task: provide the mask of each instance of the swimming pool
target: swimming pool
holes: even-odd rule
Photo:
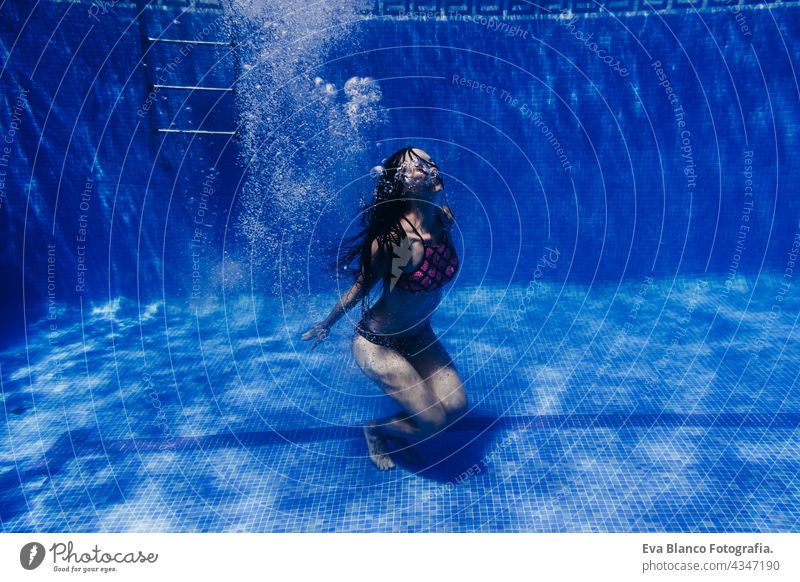
[[[269,531],[796,532],[800,511],[797,317],[800,307],[794,276],[800,241],[800,203],[792,190],[799,168],[794,158],[800,92],[794,73],[799,35],[796,4],[605,2],[603,10],[581,3],[467,2],[449,12],[406,3],[219,3],[208,0],[190,8],[184,3],[5,3],[0,11],[15,27],[2,33],[3,130],[8,149],[2,213],[10,244],[3,250],[5,330],[0,358],[4,437],[0,440],[0,519],[4,531]],[[349,312],[319,349],[310,351],[299,335],[332,308],[344,285],[324,270],[320,253],[356,225],[358,209],[371,188],[370,167],[409,142],[431,152],[444,173],[463,266],[432,322],[454,359],[470,396],[470,413],[447,433],[421,445],[430,462],[378,473],[369,462],[360,428],[365,420],[396,410],[354,363],[349,347],[357,314]]]

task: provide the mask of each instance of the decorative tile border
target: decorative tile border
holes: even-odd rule
[[[366,17],[409,19],[441,19],[471,16],[506,19],[533,19],[558,17],[561,12],[568,8],[573,14],[590,16],[611,13],[631,16],[660,13],[706,12],[710,11],[779,8],[800,7],[800,0],[360,0],[358,13]],[[200,12],[221,12],[226,0],[141,0],[154,9],[187,9]],[[136,7],[138,3],[134,0],[48,0],[52,2],[89,5],[93,4]]]
[[[601,14],[605,12],[620,13],[630,15],[642,15],[656,12],[661,13],[705,11],[720,9],[755,9],[771,7],[800,7],[800,0],[363,0],[362,14],[387,17],[425,17],[433,19],[450,16],[469,15],[503,18],[542,18],[555,17],[567,8],[574,14]]]

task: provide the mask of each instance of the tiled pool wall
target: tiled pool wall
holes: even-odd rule
[[[798,90],[794,77],[799,22],[794,3],[704,2],[560,2],[540,4],[521,2],[368,2],[348,33],[362,49],[321,55],[312,72],[340,83],[355,74],[379,79],[390,121],[374,136],[384,153],[411,135],[435,154],[451,177],[451,201],[459,213],[460,240],[491,242],[473,245],[459,284],[523,281],[548,246],[567,258],[556,266],[556,279],[574,282],[706,272],[756,273],[781,266],[797,227],[800,202],[788,189],[797,181],[797,162],[784,154],[797,148]],[[147,41],[148,37],[200,39],[224,43],[235,42],[238,31],[226,26],[220,2],[154,2],[144,7],[132,2],[40,2],[33,10],[26,1],[5,2],[3,20],[10,25],[2,37],[3,125],[17,125],[5,186],[7,195],[0,218],[9,237],[2,253],[3,269],[15,284],[3,287],[5,316],[18,321],[23,293],[31,320],[44,316],[49,297],[48,265],[56,264],[55,299],[60,302],[99,301],[118,296],[184,296],[192,292],[194,239],[203,253],[218,254],[232,220],[227,211],[246,178],[237,160],[237,138],[224,134],[165,133],[164,129],[221,132],[238,129],[234,94],[152,88],[156,84],[231,87],[242,64],[228,44],[198,46],[182,54],[182,45]],[[629,73],[623,76],[588,49],[578,33],[591,34]],[[516,33],[487,23],[495,13],[517,24]],[[752,170],[755,195],[753,209],[747,207],[745,171]],[[466,88],[464,79],[496,88],[493,94]],[[311,273],[316,289],[329,287],[329,279]],[[750,227],[742,250],[741,229],[745,213]],[[577,21],[564,16],[565,8],[581,15]],[[449,12],[449,21],[428,15]]]

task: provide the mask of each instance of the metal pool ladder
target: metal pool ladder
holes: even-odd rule
[[[137,17],[141,39],[144,49],[141,62],[144,69],[148,96],[153,92],[158,93],[162,90],[175,91],[208,91],[226,93],[235,93],[234,87],[215,87],[191,85],[171,85],[154,83],[151,67],[151,47],[156,43],[166,43],[187,44],[203,46],[235,46],[235,42],[212,41],[192,39],[178,39],[153,37],[148,34],[147,27],[144,16],[144,8],[141,0],[137,3],[139,7]],[[232,136],[236,135],[236,131],[224,131],[193,129],[178,129],[157,127],[158,123],[155,116],[155,103],[149,109],[151,124],[155,133],[174,134],[227,135]]]

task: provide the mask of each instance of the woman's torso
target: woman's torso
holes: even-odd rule
[[[403,224],[409,239],[423,243],[411,245],[411,258],[402,270],[402,275],[392,280],[394,284],[392,289],[386,289],[380,298],[370,309],[366,315],[367,325],[371,330],[380,333],[411,333],[424,327],[435,311],[441,300],[444,288],[454,277],[459,267],[459,262],[450,234],[449,223],[442,209],[437,209],[439,229],[435,236],[425,236],[408,221]]]

